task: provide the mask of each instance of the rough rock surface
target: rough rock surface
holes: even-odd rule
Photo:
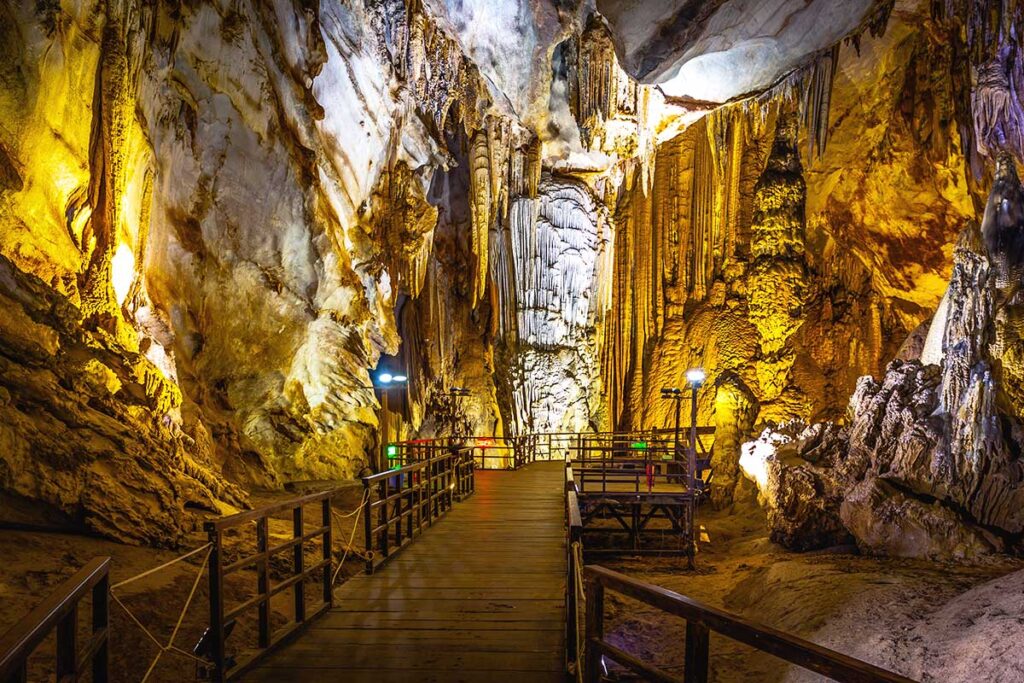
[[[669,95],[703,101],[721,102],[769,87],[785,74],[800,66],[815,53],[828,47],[858,27],[874,4],[871,0],[820,0],[798,3],[775,0],[750,5],[739,0],[718,0],[713,2],[597,0],[598,9],[609,19],[626,70],[641,81],[658,83]]]
[[[1014,324],[1022,274],[1009,264],[1019,257],[1006,249],[1024,227],[1024,194],[1012,163],[1005,156],[997,166],[997,176],[981,228],[970,224],[961,235],[955,250],[953,272],[944,301],[945,310],[932,325],[942,324],[940,365],[923,365],[918,361],[893,361],[880,381],[862,377],[850,401],[847,426],[823,446],[829,454],[824,480],[834,482],[832,491],[807,485],[807,462],[787,462],[782,448],[757,446],[786,440],[769,432],[746,448],[746,471],[758,479],[773,530],[788,547],[816,546],[818,527],[800,530],[802,539],[786,534],[805,514],[802,508],[816,504],[833,506],[841,499],[841,522],[863,548],[875,552],[904,556],[963,558],[986,554],[1020,542],[1024,529],[1024,464],[1021,460],[1024,430],[1019,411],[993,370],[1002,366],[1015,373],[1017,361],[999,341]],[[786,490],[777,481],[797,482]],[[820,525],[830,531],[834,519]]]
[[[746,475],[754,480],[758,487],[758,498],[766,511],[771,540],[793,550],[811,550],[849,543],[852,539],[839,514],[844,492],[842,482],[835,474],[834,450],[829,447],[836,437],[836,426],[826,423],[808,427],[798,420],[764,431],[757,440],[744,444],[740,465]]]
[[[179,429],[172,417],[182,398],[177,388],[142,354],[119,345],[101,332],[89,333],[83,329],[81,310],[33,276],[25,274],[0,255],[0,501],[4,521],[35,526],[72,528],[102,534],[124,541],[171,547],[195,525],[194,510],[222,513],[245,504],[246,495],[220,477],[202,449]]]

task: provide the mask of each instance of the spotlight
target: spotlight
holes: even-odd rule
[[[407,380],[407,376],[399,374],[400,375],[394,375],[392,378],[393,381],[399,383],[408,381]]]
[[[706,376],[704,371],[700,368],[694,368],[686,371],[686,378],[689,383],[693,385],[701,385],[704,381]]]
[[[378,379],[382,384],[387,384],[392,382],[394,378],[390,373],[383,373],[378,375]]]

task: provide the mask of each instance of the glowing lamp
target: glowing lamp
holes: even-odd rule
[[[699,385],[703,383],[706,376],[704,371],[699,368],[694,368],[686,371],[686,378],[689,383],[693,385]]]
[[[398,374],[400,375],[396,375],[392,376],[392,381],[401,383],[407,381],[407,377],[404,375]]]
[[[394,378],[390,373],[383,373],[378,376],[378,380],[383,384],[387,384],[392,382]]]
[[[631,449],[636,450],[648,450],[648,443],[645,441],[637,441],[632,443],[631,444]]]
[[[386,454],[389,459],[395,459],[398,455],[398,448],[397,444],[388,444],[386,447]]]

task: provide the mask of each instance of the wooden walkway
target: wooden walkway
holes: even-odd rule
[[[564,462],[535,463],[515,472],[477,471],[475,492],[375,574],[351,579],[338,590],[334,609],[313,623],[297,640],[270,656],[244,681],[444,682],[448,683],[565,682],[564,657],[566,556],[564,521]]]

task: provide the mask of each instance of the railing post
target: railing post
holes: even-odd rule
[[[210,654],[213,664],[213,669],[211,678],[214,683],[222,683],[225,679],[224,605],[223,598],[223,564],[221,531],[209,525],[207,530],[211,549],[209,560],[209,588],[211,649]]]
[[[415,508],[415,485],[414,478],[412,473],[406,473],[400,476],[407,477],[405,484],[408,499],[405,508],[407,513],[406,522],[406,529],[408,537],[413,537],[415,530],[414,524],[416,515]]]
[[[397,498],[394,505],[395,529],[395,544],[396,548],[400,548],[403,541],[403,515],[405,502],[403,495],[404,476],[400,474],[395,477],[397,486],[396,487]]]
[[[372,514],[372,498],[370,485],[368,481],[363,480],[364,490],[363,514],[365,546],[367,559],[365,565],[366,574],[373,574],[373,553]]]
[[[389,496],[389,487],[387,479],[382,479],[378,485],[378,509],[377,538],[382,558],[387,558],[388,554],[387,508],[387,500]]]
[[[71,607],[70,612],[59,621],[56,628],[56,681],[61,681],[68,677],[72,680],[77,680],[77,657],[78,653],[77,624],[78,608],[77,603]]]
[[[332,553],[333,545],[332,501],[330,495],[322,500],[322,526],[327,528],[322,540],[322,559],[326,562],[323,579],[323,600],[325,604],[333,606],[333,588],[332,584],[333,570],[333,557]]]
[[[701,622],[690,620],[686,624],[684,666],[684,683],[707,683],[708,679],[709,649],[709,628]]]
[[[294,585],[294,602],[295,622],[300,623],[305,621],[304,580],[298,580]],[[293,571],[295,575],[301,575],[304,570],[304,543],[299,540],[293,548]],[[300,505],[293,509],[293,535],[296,539],[301,539],[304,533],[303,514],[303,507]]]
[[[256,566],[257,576],[257,593],[266,599],[258,605],[258,648],[268,648],[270,644],[271,626],[269,596],[269,559],[266,555],[269,545],[268,517],[261,517],[257,522],[256,530],[257,534],[257,553],[264,555],[257,562]]]
[[[109,677],[109,574],[105,574],[92,589],[92,631],[94,635],[101,632],[105,634],[92,659],[92,683],[108,683]]]
[[[586,620],[585,624],[586,642],[584,677],[585,683],[599,683],[601,676],[601,652],[595,644],[603,639],[604,631],[604,586],[596,579],[591,579],[586,586]]]

